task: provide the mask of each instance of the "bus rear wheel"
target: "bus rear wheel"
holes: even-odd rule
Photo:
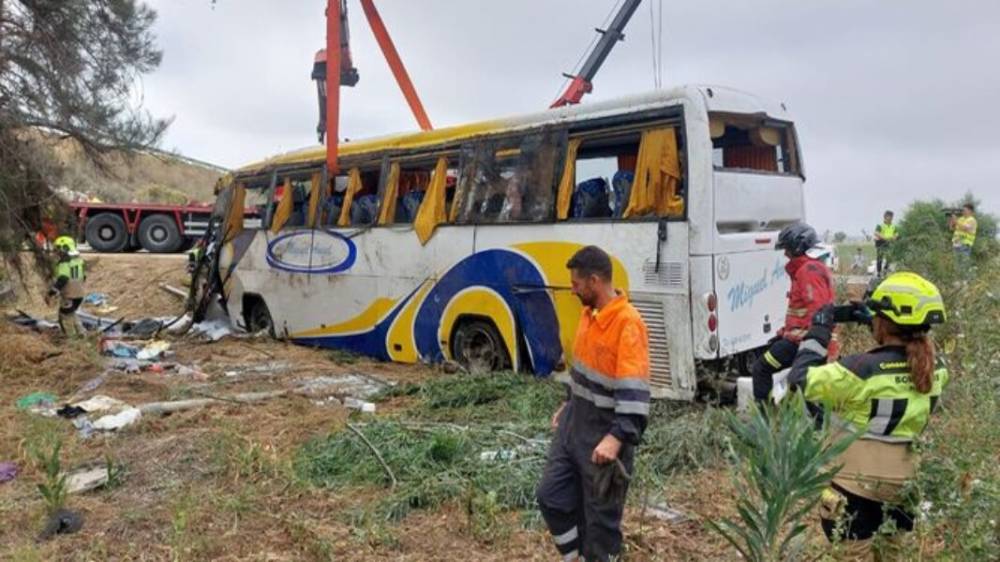
[[[502,337],[494,325],[490,322],[479,319],[471,319],[460,322],[456,327],[451,340],[451,351],[453,359],[472,373],[483,373],[503,370],[510,367],[510,358]]]

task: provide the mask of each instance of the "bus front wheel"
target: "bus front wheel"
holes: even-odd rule
[[[468,319],[459,323],[456,327],[451,342],[451,351],[453,359],[463,366],[471,373],[483,373],[503,370],[510,367],[510,358],[503,339],[497,329],[491,322],[480,319]]]
[[[244,311],[248,332],[253,333],[258,333],[266,330],[271,337],[275,337],[275,331],[272,318],[265,302],[259,297],[251,297],[249,296],[245,298]]]

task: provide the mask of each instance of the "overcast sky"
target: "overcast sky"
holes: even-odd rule
[[[952,200],[971,189],[991,212],[1000,212],[1000,114],[994,104],[1000,101],[1000,2],[993,0],[940,1],[936,0],[663,0],[663,85],[719,83],[785,102],[796,121],[806,169],[807,218],[820,230],[870,231],[886,208],[901,210],[911,199],[937,196]],[[324,44],[326,0],[217,0],[148,0],[160,12],[155,31],[164,54],[162,66],[143,80],[144,103],[154,114],[174,118],[163,147],[228,167],[315,143],[317,112],[314,84],[309,79],[314,52]],[[606,0],[376,0],[435,127],[543,109],[557,96],[564,71],[571,71],[616,1]],[[351,47],[362,81],[342,95],[341,135],[355,139],[417,127],[369,30],[357,0],[348,0],[352,28]],[[659,8],[661,0],[645,0],[597,78],[593,92],[584,103],[647,91],[654,87],[649,6]]]

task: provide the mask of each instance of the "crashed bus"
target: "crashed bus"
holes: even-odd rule
[[[323,146],[280,155],[236,170],[218,194],[211,270],[221,300],[235,326],[251,331],[265,330],[299,344],[348,350],[384,360],[407,362],[455,361],[477,370],[513,369],[545,376],[568,365],[581,307],[571,292],[566,260],[583,245],[598,244],[614,258],[614,280],[641,313],[648,327],[653,397],[692,399],[701,373],[748,364],[783,323],[788,285],[783,254],[773,248],[780,228],[803,219],[803,170],[795,129],[783,105],[767,103],[750,94],[721,87],[687,86],[629,98],[562,108],[524,116],[342,143],[339,148],[339,175],[328,179]],[[258,209],[260,222],[244,223],[244,209]]]

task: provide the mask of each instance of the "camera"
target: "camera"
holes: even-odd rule
[[[872,323],[872,311],[862,302],[853,302],[843,305],[834,306],[833,314],[834,322],[838,324],[849,323],[855,323],[869,325]]]

